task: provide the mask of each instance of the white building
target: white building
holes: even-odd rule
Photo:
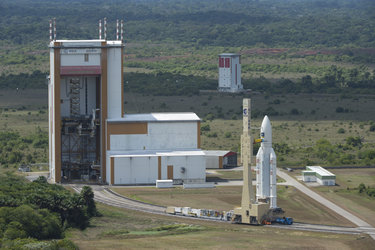
[[[50,177],[52,181],[56,183],[78,181],[114,184],[147,184],[156,183],[156,179],[171,179],[176,183],[200,183],[205,182],[205,161],[204,154],[200,147],[200,118],[193,113],[163,113],[141,114],[125,114],[124,105],[123,50],[125,45],[118,35],[115,41],[106,41],[106,33],[101,40],[101,32],[98,40],[57,40],[52,35],[52,23],[50,23],[50,81],[48,87],[49,105],[49,155]]]
[[[302,172],[303,181],[306,182],[317,182],[321,185],[330,186],[334,186],[335,184],[336,177],[334,174],[319,166],[306,166],[306,170]]]
[[[239,92],[243,90],[243,86],[241,83],[241,65],[240,54],[224,53],[219,55],[219,79],[218,90],[224,92]]]
[[[110,168],[107,168],[107,176],[110,176],[109,184],[139,184],[156,183],[156,180],[167,179],[172,179],[175,184],[180,183],[205,183],[205,156],[202,150],[199,149],[200,145],[200,119],[195,113],[152,113],[150,114],[128,114],[121,118],[107,120],[107,158]]]
[[[218,150],[206,150],[204,152],[206,160],[206,169],[211,169],[220,168],[220,169],[228,167],[237,167],[237,152]]]

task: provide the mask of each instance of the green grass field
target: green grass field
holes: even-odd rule
[[[372,241],[366,236],[356,236],[299,232],[231,225],[223,227],[212,223],[194,223],[191,227],[183,226],[166,230],[154,228],[175,223],[186,223],[190,225],[192,221],[155,216],[98,205],[104,216],[93,220],[92,226],[84,231],[73,230],[67,235],[84,250],[94,245],[98,248],[122,248],[149,247],[166,248],[172,244],[178,248],[232,248],[253,246],[257,248],[274,248],[278,245],[267,240],[270,233],[276,240],[281,241],[293,234],[293,240],[287,242],[285,246],[292,249],[309,248],[339,248],[345,249],[358,248],[365,249],[370,248]],[[369,130],[375,115],[371,108],[375,103],[375,98],[367,96],[345,98],[337,95],[313,95],[309,97],[302,95],[272,96],[252,95],[253,111],[263,112],[270,106],[280,113],[276,116],[270,116],[273,127],[273,138],[276,143],[286,143],[293,149],[313,146],[319,138],[327,138],[332,144],[343,143],[348,136],[358,136],[363,138],[364,148],[374,148],[375,134]],[[202,126],[207,123],[211,130],[202,132],[202,149],[222,149],[238,151],[242,124],[241,117],[241,104],[243,96],[221,95],[181,96],[176,97],[148,96],[127,93],[125,108],[127,113],[146,112],[171,112],[192,111],[204,118],[210,113],[224,118],[203,121]],[[46,133],[48,125],[47,120],[47,90],[1,90],[0,95],[0,128],[4,131],[17,131],[22,135],[33,133],[39,128]],[[157,204],[181,206],[202,207],[224,210],[232,209],[240,204],[241,187],[231,187],[206,190],[192,190],[174,189],[163,194],[154,188],[138,189],[125,189],[124,194],[136,199]],[[374,173],[353,172],[347,175],[345,171],[337,176],[340,186],[333,189],[316,188],[317,191],[374,225],[374,201],[361,196],[351,190],[346,191],[346,187],[353,188],[363,181],[372,186]],[[280,206],[286,210],[286,214],[301,222],[348,226],[352,224],[294,189],[279,186],[278,190]],[[230,179],[241,179],[241,172],[229,171],[224,173],[219,171],[216,177]],[[292,164],[304,156],[298,155],[286,155],[284,161],[285,165]],[[252,120],[252,127],[260,128],[262,115]],[[348,113],[336,113],[337,106],[349,109]],[[297,107],[299,114],[291,116],[290,111],[293,107]],[[253,129],[254,138],[258,136],[259,130]],[[337,132],[341,127],[346,131],[342,135]],[[48,150],[42,151],[37,152],[47,155]],[[250,232],[253,237],[248,237]]]
[[[233,249],[237,248],[258,249],[271,249],[280,248],[280,241],[284,249],[314,249],[318,248],[323,249],[371,249],[373,245],[373,240],[366,235],[355,235],[333,234],[277,229],[265,227],[261,227],[204,221],[194,221],[182,218],[148,214],[129,210],[106,206],[99,203],[98,208],[103,216],[92,219],[91,226],[83,231],[75,230],[69,230],[66,237],[71,240],[82,249],[144,249],[148,248],[157,249],[189,249],[193,248],[204,249]]]
[[[343,207],[375,227],[375,199],[363,193],[361,195],[358,191],[359,184],[363,183],[367,186],[375,187],[375,169],[336,169],[331,171],[336,175],[336,186],[332,187],[319,187],[313,188],[324,196]]]
[[[312,186],[311,188],[326,198],[337,204],[375,227],[375,199],[363,193],[361,195],[358,191],[359,184],[364,183],[366,186],[375,187],[375,169],[352,169],[327,169],[336,175],[336,186]],[[301,176],[301,170],[296,170],[290,173],[293,177]]]
[[[313,147],[319,139],[325,138],[332,144],[345,144],[345,140],[350,136],[361,138],[363,144],[362,151],[374,149],[375,145],[375,132],[370,132],[370,127],[374,125],[375,115],[371,108],[375,105],[375,97],[371,96],[311,95],[291,95],[283,96],[251,95],[253,114],[257,114],[256,118],[252,119],[252,133],[255,139],[259,137],[259,128],[264,114],[269,114],[273,127],[273,143],[285,144],[292,150],[294,154],[279,154],[278,161],[279,166],[302,166],[306,164],[314,164],[327,165],[327,161],[303,150]],[[202,126],[209,127],[207,131],[202,131],[202,149],[230,150],[240,152],[240,137],[242,129],[241,111],[242,95],[227,95],[217,94],[186,96],[144,96],[139,94],[125,93],[125,112],[130,113],[165,112],[195,112],[203,119]],[[24,135],[33,133],[39,128],[46,132],[48,127],[47,118],[47,90],[0,90],[0,128],[5,131],[10,130],[17,131]],[[359,148],[345,151],[355,157],[359,152]],[[338,106],[349,112],[335,112]],[[356,165],[355,161],[351,161],[350,165]],[[298,113],[290,114],[295,109]],[[375,164],[368,160],[367,164]]]
[[[242,190],[241,186],[235,186],[231,187],[218,187],[211,189],[206,189],[188,190],[180,188],[167,189],[157,189],[153,187],[142,188],[112,187],[113,190],[125,196],[141,201],[159,205],[170,206],[201,208],[212,209],[224,211],[232,210],[235,207],[240,206]],[[335,225],[344,226],[354,226],[350,222],[301,193],[292,187],[278,186],[278,200],[279,206],[283,208],[286,212],[285,216],[290,216],[296,221],[306,223]]]

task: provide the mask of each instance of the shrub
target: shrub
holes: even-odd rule
[[[360,184],[359,185],[358,189],[359,193],[364,193],[362,192],[366,191],[366,186],[362,183]]]
[[[292,110],[291,108],[290,114],[293,115],[299,115],[300,113],[301,112],[297,110],[299,109],[294,108]]]
[[[347,137],[346,140],[346,144],[353,147],[360,147],[362,146],[362,142],[360,137],[355,137],[349,136],[351,137]]]
[[[208,124],[203,124],[201,127],[201,131],[203,132],[204,131],[210,131],[210,125]]]
[[[350,111],[348,109],[341,107],[337,107],[336,110],[337,113],[347,113]]]
[[[206,115],[205,120],[207,120],[211,121],[216,117],[211,113],[210,113]]]
[[[341,128],[339,128],[337,132],[337,133],[342,134],[346,133],[345,132],[345,129]]]
[[[206,135],[209,137],[217,137],[217,133],[216,132],[213,132]]]

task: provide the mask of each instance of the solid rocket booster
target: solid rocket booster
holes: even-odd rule
[[[256,195],[257,201],[260,199],[270,199],[270,208],[277,208],[276,179],[276,155],[272,147],[272,129],[270,121],[268,117],[269,116],[265,116],[262,123],[260,132],[261,142],[261,146],[258,151],[256,158]]]

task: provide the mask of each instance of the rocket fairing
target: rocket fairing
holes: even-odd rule
[[[262,140],[261,142],[261,146],[258,151],[256,158],[256,185],[257,189],[256,196],[257,201],[260,199],[270,199],[270,209],[277,207],[276,199],[277,201],[276,186],[276,155],[272,147],[272,129],[270,121],[268,117],[269,116],[265,116],[262,123],[261,128],[260,135]]]

